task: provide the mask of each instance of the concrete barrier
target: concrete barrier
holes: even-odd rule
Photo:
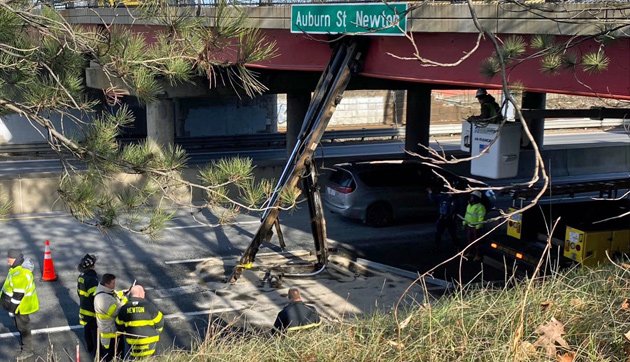
[[[547,149],[542,152],[542,156],[547,174],[553,177],[581,176],[602,173],[622,173],[626,172],[630,174],[630,148],[626,145],[613,145],[604,147],[579,147]],[[517,178],[522,179],[531,177],[533,168],[535,163],[533,150],[523,150],[520,157],[519,170]]]
[[[63,203],[59,198],[57,190],[59,186],[59,177],[56,175],[41,175],[34,174],[30,175],[21,175],[12,179],[6,179],[0,180],[0,190],[12,201],[13,205],[12,214],[24,214],[65,210]]]
[[[565,145],[547,148],[542,153],[547,172],[552,178],[572,176],[581,176],[599,173],[630,173],[630,148],[627,144],[596,146]],[[13,177],[0,180],[0,189],[7,194],[13,202],[13,214],[33,213],[65,210],[63,203],[60,199],[57,191],[59,180],[58,175],[50,173],[44,174],[17,174]],[[534,164],[534,155],[532,150],[521,150],[518,175],[515,179],[495,180],[491,183],[508,183],[531,178]],[[254,171],[256,178],[278,178],[284,166],[283,161],[278,159],[258,164]],[[205,200],[205,192],[201,190],[193,190],[192,194],[189,189],[182,188],[178,198],[183,202]],[[139,175],[122,175],[112,184],[116,188],[120,188],[130,183],[139,181]],[[465,176],[470,176],[470,163],[461,163],[448,168]],[[183,173],[184,179],[197,183],[197,169],[193,167]],[[337,162],[352,161],[346,157],[338,159],[327,159],[325,165],[329,166]],[[323,170],[320,179],[324,179],[325,170]],[[317,165],[323,164],[319,161]]]
[[[569,176],[569,173],[567,160],[568,154],[565,150],[561,149],[559,150],[544,150],[542,153],[542,158],[545,165],[545,169],[548,175],[552,175],[554,177],[560,177]],[[522,150],[520,156],[519,169],[517,178],[523,179],[532,177],[535,164],[535,157],[533,150]]]
[[[620,146],[597,147],[593,147],[586,150],[567,149],[567,168],[570,175],[583,175],[601,172],[602,168],[605,168],[607,172],[630,172],[630,148],[626,145],[618,145]]]

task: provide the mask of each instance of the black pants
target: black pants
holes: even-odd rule
[[[469,226],[466,226],[466,228],[467,245],[471,244],[480,237],[483,233],[481,229],[477,229],[477,228]],[[480,242],[476,242],[469,250],[473,254],[478,256],[479,252],[479,248]]]
[[[94,358],[96,354],[97,338],[97,327],[96,318],[88,321],[86,325],[84,325],[84,334],[85,346],[88,353]]]
[[[444,218],[439,218],[436,223],[436,227],[435,242],[437,245],[441,244],[441,240],[445,230],[447,230],[454,245],[460,248],[460,243],[457,234],[457,225],[455,219],[451,217],[446,217]]]
[[[474,227],[468,226],[466,226],[466,230],[467,244],[468,245],[472,244],[474,242],[482,235],[481,230]],[[475,244],[478,245],[478,244],[479,243]]]
[[[20,334],[19,338],[20,346],[22,352],[33,352],[32,341],[32,336],[31,332],[30,319],[29,315],[16,314],[14,317],[15,325]]]

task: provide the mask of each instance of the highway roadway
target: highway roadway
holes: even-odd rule
[[[404,155],[404,142],[400,141],[385,142],[353,143],[344,145],[337,143],[323,143],[316,151],[316,159],[337,159],[343,157],[360,157],[378,156],[395,157]],[[543,145],[548,148],[559,147],[571,147],[587,145],[594,147],[604,147],[612,145],[625,144],[630,145],[630,136],[622,132],[594,132],[590,131],[586,133],[572,133],[562,134],[558,133],[546,134]],[[286,149],[259,149],[255,150],[220,152],[198,152],[190,154],[190,165],[203,164],[211,160],[239,155],[243,157],[249,157],[253,159],[255,164],[281,164],[286,158]],[[55,159],[37,160],[8,160],[0,161],[0,177],[9,178],[14,176],[32,173],[56,173],[61,170],[60,162]],[[459,139],[447,138],[449,139],[440,139],[440,146],[448,151],[459,150]],[[431,146],[437,148],[438,144],[432,141]]]
[[[133,280],[149,288],[148,297],[156,303],[167,317],[166,327],[160,349],[169,346],[187,348],[202,336],[209,314],[247,309],[249,322],[260,330],[268,330],[286,298],[255,300],[253,291],[239,283],[229,286],[201,274],[197,263],[176,263],[182,260],[210,257],[238,256],[250,241],[260,221],[254,216],[241,215],[233,225],[207,226],[202,223],[216,223],[216,218],[196,215],[199,224],[184,209],[165,231],[160,240],[150,241],[139,235],[119,230],[102,233],[92,227],[81,224],[65,213],[54,213],[25,216],[3,223],[3,236],[0,240],[0,249],[4,252],[10,247],[19,247],[36,262],[37,289],[42,309],[33,317],[37,355],[42,357],[50,352],[49,343],[53,343],[59,360],[68,360],[65,350],[73,356],[77,340],[81,339],[82,330],[78,324],[78,308],[76,292],[77,263],[85,253],[94,253],[98,256],[97,269],[99,273],[109,272],[117,275],[119,288],[128,287]],[[405,224],[379,229],[375,229],[328,214],[329,238],[334,246],[345,245],[352,250],[384,245],[398,251],[407,250],[407,256],[415,254],[427,264],[437,262],[431,244],[433,224]],[[285,239],[289,250],[313,250],[307,207],[303,206],[293,213],[282,213],[281,220]],[[12,320],[4,313],[0,312],[0,361],[8,360],[14,355],[17,344]],[[58,280],[53,282],[40,282],[44,240],[51,240],[53,258]],[[260,253],[280,249],[272,245],[265,245]],[[358,302],[353,305],[359,311],[367,311],[367,306]],[[230,303],[220,300],[219,295],[231,294]],[[373,307],[377,304],[386,307],[383,298],[376,303],[365,301]],[[221,276],[232,269],[227,266],[220,266]],[[337,296],[342,302],[350,297],[346,294]],[[0,272],[4,275],[7,269],[2,265]],[[397,299],[398,295],[391,294],[390,298]],[[419,246],[426,242],[426,249]]]
[[[77,322],[76,264],[84,253],[96,253],[99,258],[98,269],[100,273],[109,272],[118,276],[120,288],[125,287],[135,280],[149,288],[149,296],[167,316],[167,325],[161,347],[171,346],[187,348],[202,336],[210,313],[245,310],[254,314],[247,319],[259,329],[267,330],[283,303],[282,299],[254,299],[248,289],[239,289],[239,283],[232,287],[222,284],[216,276],[200,275],[197,263],[168,263],[174,261],[207,257],[222,258],[238,256],[250,241],[260,223],[256,216],[240,215],[234,224],[218,226],[215,216],[204,214],[191,215],[187,210],[179,210],[178,216],[165,231],[160,240],[154,241],[124,230],[114,230],[102,233],[92,227],[80,223],[65,213],[22,215],[3,224],[3,236],[0,240],[0,250],[6,250],[10,247],[22,247],[26,255],[36,260],[36,275],[40,277],[44,240],[51,240],[58,280],[54,282],[37,282],[42,309],[33,318],[38,356],[44,356],[50,352],[49,343],[53,344],[58,357],[64,360],[72,354],[82,332]],[[328,236],[334,246],[383,262],[396,259],[397,264],[408,269],[424,271],[452,254],[452,248],[448,244],[437,250],[432,242],[433,225],[431,220],[418,220],[412,224],[400,224],[385,228],[375,229],[327,213]],[[290,249],[313,249],[306,207],[302,206],[294,213],[281,213],[284,236]],[[342,146],[328,143],[321,148],[325,158],[369,154],[401,154],[402,142]],[[582,135],[549,135],[545,141],[548,147],[568,147],[565,143],[630,144],[626,134],[591,133]],[[4,177],[31,172],[58,172],[58,161],[8,161],[1,164]],[[9,360],[15,353],[16,343],[12,321],[5,313],[0,313],[0,360]],[[285,150],[250,151],[245,154],[261,162],[284,158]],[[221,153],[199,155],[200,159],[220,158],[233,154]],[[220,293],[233,295],[230,304],[217,297]],[[441,268],[435,271],[435,277],[443,277],[449,268]],[[261,252],[279,249],[275,245],[265,245]],[[226,265],[220,267],[222,277],[232,269]],[[441,142],[453,150],[458,147],[456,142]],[[356,309],[361,311],[364,306],[357,304]],[[2,267],[0,274],[6,273],[6,267]]]

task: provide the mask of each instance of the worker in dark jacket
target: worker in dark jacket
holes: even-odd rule
[[[500,123],[503,119],[501,112],[501,108],[496,101],[494,97],[487,93],[485,89],[481,88],[476,91],[476,98],[480,105],[480,115],[471,117],[469,120],[473,122],[492,123]]]
[[[290,288],[288,292],[289,304],[280,311],[275,321],[273,328],[272,333],[281,333],[289,331],[302,330],[317,327],[321,324],[321,321],[318,312],[312,307],[308,306],[302,301],[299,290],[296,288]]]
[[[446,230],[448,232],[452,242],[458,250],[462,248],[457,234],[457,215],[459,211],[458,206],[458,200],[453,195],[448,193],[444,190],[434,190],[430,188],[427,188],[427,193],[431,201],[438,206],[438,218],[436,222],[435,244],[438,248],[442,242],[442,236]]]
[[[87,253],[81,260],[77,267],[80,274],[77,279],[77,291],[79,298],[79,322],[84,328],[84,336],[86,349],[93,359],[96,355],[97,329],[96,315],[94,309],[94,298],[99,281],[95,268],[96,256]]]
[[[159,340],[164,324],[163,315],[154,304],[145,299],[145,291],[143,287],[139,285],[135,285],[129,290],[130,297],[126,304],[122,307],[116,318],[117,329],[123,334],[124,339],[129,347],[131,357],[135,359],[146,358],[153,356],[156,350],[156,345]]]

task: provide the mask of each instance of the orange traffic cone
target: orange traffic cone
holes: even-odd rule
[[[42,281],[55,281],[57,278],[54,267],[54,265],[50,249],[50,244],[49,240],[45,240],[45,249],[43,267]]]

